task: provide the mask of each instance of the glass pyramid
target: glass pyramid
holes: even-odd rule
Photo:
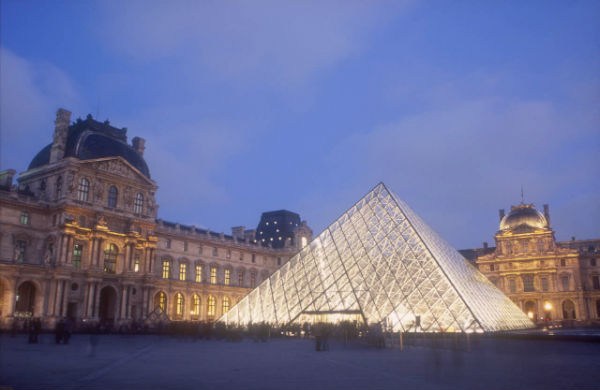
[[[367,323],[381,323],[395,331],[429,332],[450,331],[498,331],[527,328],[534,326],[524,313],[483,275],[435,232],[401,200],[380,183],[284,265],[234,306],[220,320],[229,324],[244,325],[261,322],[283,325],[293,322],[301,322],[309,315],[356,315]]]

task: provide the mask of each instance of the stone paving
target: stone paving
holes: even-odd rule
[[[330,351],[315,352],[313,339],[272,339],[265,343],[246,340],[236,343],[221,341],[197,341],[160,336],[122,336],[116,335],[96,336],[98,343],[93,348],[90,335],[74,335],[69,345],[55,345],[52,335],[43,335],[40,344],[29,345],[25,334],[12,338],[2,334],[0,338],[0,386],[22,389],[300,389],[394,389],[402,388],[423,389],[600,389],[600,343],[571,342],[538,340],[486,339],[471,343],[470,350],[433,347],[428,343],[406,346],[402,352],[397,348],[378,349],[359,343],[345,345],[332,341]]]

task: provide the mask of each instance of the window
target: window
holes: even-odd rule
[[[596,258],[592,258],[591,260],[590,258],[590,266],[595,266],[597,265],[597,261]]]
[[[166,294],[162,291],[158,293],[155,298],[155,309],[159,308],[163,311],[165,311],[166,307],[166,299],[167,301]]]
[[[176,315],[179,316],[183,316],[184,304],[184,298],[182,294],[181,293],[177,293],[175,297],[176,299]]]
[[[563,292],[564,291],[569,291],[569,276],[563,276],[559,279],[561,279],[561,284]]]
[[[530,274],[524,274],[526,275],[522,275],[523,284],[524,288],[524,292],[531,292],[535,291],[534,284],[534,276]]]
[[[30,224],[29,223],[29,213],[27,212],[22,212],[21,215],[20,220],[21,224],[26,225]]]
[[[252,260],[251,258],[252,263],[255,263],[255,254],[252,254]]]
[[[208,316],[214,316],[215,314],[215,305],[216,307],[215,297],[211,295],[209,295],[208,300],[208,310],[207,312]]]
[[[194,316],[198,316],[200,313],[200,297],[197,295],[193,295],[192,302],[192,306],[191,315]]]
[[[541,283],[542,291],[546,292],[549,291],[549,285],[548,278],[541,278]]]
[[[238,286],[243,286],[244,278],[244,272],[240,270],[239,272],[238,270]]]
[[[223,299],[222,306],[222,313],[224,314],[228,312],[229,310],[230,305],[230,301],[228,297],[224,297]]]
[[[188,243],[186,242],[182,243],[184,244],[184,251],[188,251]]]
[[[218,255],[218,250],[217,248],[213,248],[212,251],[212,255],[213,257],[217,257]]]
[[[510,242],[506,242],[505,246],[506,248],[506,253],[508,254],[512,254],[512,243]]]
[[[141,256],[139,252],[135,252],[134,259],[134,272],[139,272],[140,266],[140,258]]]
[[[281,259],[279,256],[277,259],[277,265],[281,265]]]
[[[144,200],[143,195],[140,193],[138,193],[134,201],[134,213],[137,214],[141,214],[143,210],[143,206]]]
[[[494,267],[495,268],[493,263],[492,265],[491,263],[490,267],[490,271],[494,271]]]
[[[593,275],[592,277],[592,281],[593,289],[598,290],[600,290],[600,276],[598,275]]]
[[[256,272],[251,272],[250,276],[251,278],[251,286],[253,289],[256,285]]]
[[[187,264],[183,263],[180,264],[179,275],[179,280],[183,280],[182,281],[186,280],[186,276]]]
[[[104,254],[104,272],[109,273],[116,273],[116,263],[118,251],[116,244],[107,244]]]
[[[201,254],[203,253],[203,247],[200,245],[198,249],[198,253]]]
[[[226,253],[226,257],[227,259],[231,259],[231,250],[229,249],[227,249]]]
[[[24,262],[25,253],[26,245],[27,245],[26,241],[22,240],[18,240],[16,241],[15,250],[15,258],[14,260],[18,262]]]
[[[171,241],[172,240],[168,239],[166,241],[166,248],[169,249],[171,248]]]
[[[117,205],[118,191],[116,187],[114,186],[110,186],[108,192],[108,206],[111,207],[116,207]]]
[[[210,283],[212,284],[216,284],[217,282],[217,268],[213,266],[210,270]]]
[[[560,266],[564,266],[562,267],[566,266],[566,260],[564,259],[560,259]]]
[[[81,216],[79,217],[79,221],[78,223],[80,227],[85,227],[86,221],[85,216]]]
[[[510,279],[509,282],[509,291],[512,293],[516,293],[516,280],[514,279]]]
[[[168,260],[163,260],[162,265],[162,278],[165,279],[169,279],[170,273],[170,261]]]
[[[82,245],[80,244],[74,244],[74,246],[72,260],[73,267],[78,268],[82,267],[81,266],[82,249]]]
[[[196,265],[195,281],[198,282],[202,282],[202,265]]]
[[[544,243],[542,239],[539,239],[537,245],[538,243],[538,251],[540,252],[544,252]]]
[[[89,193],[89,181],[85,178],[81,178],[79,182],[77,199],[80,201],[88,201]]]
[[[230,285],[230,269],[225,269],[224,278],[224,284],[226,285]]]
[[[59,176],[56,181],[55,188],[55,196],[58,200],[61,196],[62,194],[62,176]]]
[[[243,261],[244,257],[244,253],[242,252],[240,252],[239,260],[242,261]]]
[[[524,241],[520,244],[522,244],[522,252],[525,253],[528,251],[528,245],[527,241]]]

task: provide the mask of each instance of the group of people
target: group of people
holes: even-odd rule
[[[67,317],[66,319],[62,318],[56,323],[55,330],[55,336],[56,344],[60,344],[62,341],[64,344],[68,344],[72,333],[73,322],[71,318]]]

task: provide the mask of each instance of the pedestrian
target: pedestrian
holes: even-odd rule
[[[72,330],[73,322],[71,317],[67,317],[65,321],[64,330],[64,334],[63,336],[64,340],[64,344],[68,344],[70,339]]]
[[[55,336],[56,344],[60,344],[63,339],[64,336],[65,324],[64,320],[62,318],[56,323],[55,330]]]

